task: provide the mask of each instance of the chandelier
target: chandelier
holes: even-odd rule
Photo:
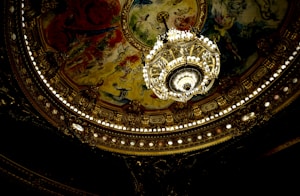
[[[194,95],[205,94],[212,88],[215,80],[218,76],[220,71],[220,53],[216,43],[207,38],[202,35],[198,36],[195,30],[188,30],[182,31],[173,28],[169,30],[166,26],[167,31],[163,35],[159,35],[153,47],[144,60],[143,75],[147,88],[152,90],[156,95],[159,98],[163,100],[172,99],[181,102],[186,102],[191,99]],[[161,20],[166,25],[164,16]]]

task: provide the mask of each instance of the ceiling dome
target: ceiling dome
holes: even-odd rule
[[[119,153],[139,155],[160,155],[186,152],[204,148],[229,140],[245,133],[255,125],[263,123],[299,96],[299,65],[298,61],[300,50],[300,23],[296,0],[267,2],[246,0],[239,4],[232,1],[221,2],[212,0],[203,1],[197,0],[167,1],[116,1],[102,0],[76,1],[68,0],[52,3],[47,1],[35,2],[23,1],[10,1],[6,3],[5,38],[9,58],[17,81],[26,96],[42,116],[66,135],[75,135],[82,142],[101,149]],[[148,53],[155,43],[157,36],[166,31],[165,26],[157,20],[157,13],[168,13],[168,27],[184,31],[196,27],[201,30],[201,34],[215,41],[220,51],[221,68],[218,76],[209,92],[205,94],[193,94],[190,100],[184,103],[168,99],[163,101],[151,90],[147,89],[143,77],[143,56]],[[191,64],[185,68],[178,68],[171,70],[172,74],[166,75],[169,88],[176,92],[188,91],[201,83],[205,78],[202,70]]]

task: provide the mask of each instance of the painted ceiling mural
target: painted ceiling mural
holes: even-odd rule
[[[145,86],[141,72],[142,66],[141,57],[154,43],[158,35],[166,31],[164,24],[157,20],[158,13],[167,12],[169,16],[167,23],[168,27],[183,30],[187,30],[194,26],[200,28],[202,33],[216,41],[220,48],[222,59],[221,77],[242,74],[257,60],[258,56],[256,43],[259,39],[271,34],[279,27],[285,15],[288,5],[288,1],[238,0],[226,0],[222,1],[214,0],[173,0],[169,1],[157,0],[141,0],[119,1],[101,0],[67,1],[54,5],[55,9],[51,9],[40,16],[41,26],[48,52],[60,52],[60,58],[55,59],[55,65],[68,83],[79,90],[92,89],[93,94],[97,99],[116,106],[121,106],[132,101],[137,101],[147,109],[164,109],[174,102],[170,100],[159,100],[154,93]],[[198,100],[203,98],[199,95],[192,100]]]

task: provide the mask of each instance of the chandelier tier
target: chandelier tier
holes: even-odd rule
[[[216,43],[215,43],[208,38],[201,35],[199,36],[193,31],[188,30],[182,31],[175,29],[169,29],[165,34],[158,36],[157,40],[153,47],[145,59],[143,70],[143,75],[147,88],[152,89],[157,96],[159,98],[163,100],[172,99],[181,102],[186,102],[191,99],[194,95],[201,94],[207,94],[212,87],[216,78],[218,77],[220,70],[220,53]]]

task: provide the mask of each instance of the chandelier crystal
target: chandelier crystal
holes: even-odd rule
[[[169,29],[165,34],[158,36],[157,41],[144,60],[143,75],[147,88],[152,89],[157,96],[159,98],[163,100],[172,99],[181,102],[186,102],[191,99],[194,95],[201,94],[207,94],[212,87],[216,78],[218,77],[220,70],[220,52],[216,44],[208,38],[203,36],[204,35],[197,36],[195,32],[188,30],[182,31],[174,29]]]

